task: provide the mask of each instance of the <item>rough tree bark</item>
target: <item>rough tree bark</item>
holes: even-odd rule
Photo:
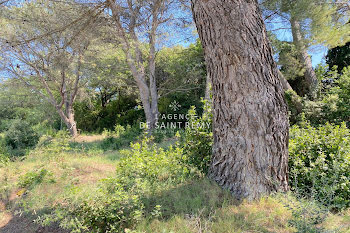
[[[288,188],[287,177],[288,145],[288,115],[282,85],[279,79],[277,68],[273,59],[272,51],[258,4],[255,0],[192,0],[192,10],[197,29],[204,48],[206,61],[213,85],[213,105],[214,109],[213,130],[214,138],[213,155],[209,171],[209,177],[216,181],[223,187],[228,189],[239,199],[245,198],[254,199],[264,194],[280,190],[285,192]]]
[[[306,47],[304,43],[304,39],[301,31],[301,27],[299,21],[293,17],[291,17],[290,21],[292,30],[293,42],[296,47],[299,54],[300,61],[301,61],[305,69],[304,78],[305,76],[305,84],[304,82],[305,87],[305,91],[303,91],[302,95],[308,94],[312,97],[314,92],[317,87],[318,80],[317,79],[316,74],[312,66],[312,63],[311,58],[308,53]]]

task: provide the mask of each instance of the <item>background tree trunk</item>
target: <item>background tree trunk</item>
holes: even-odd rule
[[[75,121],[74,116],[73,109],[71,108],[66,110],[66,115],[63,110],[58,108],[57,111],[59,114],[62,120],[65,124],[70,133],[73,138],[77,137],[78,135],[77,125]]]
[[[210,101],[210,94],[212,86],[211,80],[210,78],[210,74],[208,73],[206,77],[206,81],[205,96],[205,100]]]
[[[285,91],[289,90],[293,90],[289,83],[282,73],[280,72],[282,71],[278,70],[278,76],[282,85],[282,86]]]
[[[150,56],[149,60],[150,86],[150,93],[151,103],[152,121],[150,124],[152,129],[154,128],[157,121],[159,112],[158,109],[158,95],[156,77],[156,49],[155,47],[156,43],[155,36],[156,38],[155,32],[153,29],[150,38]],[[156,28],[156,25],[151,28]]]
[[[317,79],[316,74],[312,66],[312,63],[311,58],[308,53],[305,44],[301,29],[301,26],[298,20],[297,20],[293,17],[291,17],[290,21],[292,29],[293,42],[296,47],[299,54],[300,61],[301,61],[305,69],[304,78],[305,76],[305,83],[300,84],[305,86],[305,88],[301,88],[306,90],[301,94],[303,95],[308,94],[313,97],[313,93],[317,87],[318,80]]]
[[[213,155],[208,175],[223,187],[228,189],[239,199],[244,198],[253,199],[270,192],[279,190],[286,191],[288,187],[287,179],[288,151],[288,115],[282,85],[279,79],[277,68],[273,59],[271,46],[268,41],[266,31],[257,1],[245,0],[192,0],[192,9],[194,18],[205,53],[207,68],[210,72],[213,88],[213,99],[214,113],[213,128],[214,138]]]

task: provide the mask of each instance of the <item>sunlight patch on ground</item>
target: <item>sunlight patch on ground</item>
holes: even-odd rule
[[[74,142],[82,143],[85,142],[92,142],[101,141],[106,138],[105,137],[104,135],[80,135],[75,138],[74,137]]]

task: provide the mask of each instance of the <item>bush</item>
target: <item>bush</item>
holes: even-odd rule
[[[303,108],[302,97],[299,96],[295,91],[291,90],[287,90],[285,93],[285,98],[288,106],[289,122],[293,124],[299,121],[299,114],[302,112]]]
[[[39,137],[36,132],[32,129],[28,123],[24,121],[18,119],[13,121],[12,124],[9,129],[5,132],[4,137],[5,145],[8,149],[10,154],[15,155],[22,155],[24,154],[26,149],[31,148],[33,148],[37,143],[39,139]]]
[[[350,206],[350,131],[346,128],[345,123],[340,126],[336,126],[328,123],[326,125],[315,128],[308,123],[304,123],[301,127],[296,125],[291,128],[290,133],[290,155],[289,159],[290,177],[290,184],[293,190],[299,194],[306,197],[315,199],[325,205],[335,209],[342,209]]]
[[[140,186],[138,191],[142,190],[142,193],[154,193],[166,186],[170,186],[181,183],[183,181],[193,172],[190,167],[185,164],[183,160],[183,149],[178,146],[172,147],[172,146],[167,150],[158,147],[154,144],[149,143],[152,138],[145,138],[141,144],[137,143],[132,145],[132,150],[124,150],[120,152],[125,156],[119,162],[117,168],[117,179],[123,181],[124,189],[129,190],[136,184]]]
[[[27,173],[19,178],[18,186],[22,188],[30,189],[34,187],[35,185],[40,184],[45,181],[47,181],[51,183],[55,182],[53,178],[53,173],[45,169],[41,169],[39,170],[35,170]]]
[[[5,165],[9,162],[9,158],[5,155],[0,152],[0,168]]]
[[[212,152],[213,138],[212,127],[212,111],[211,106],[208,102],[204,102],[204,111],[202,117],[196,117],[196,111],[194,107],[189,110],[188,115],[192,116],[189,120],[189,125],[201,125],[206,127],[195,127],[196,128],[188,127],[186,129],[184,135],[182,139],[182,144],[184,148],[185,159],[187,163],[198,168],[200,170],[206,174],[208,170],[210,163]],[[208,125],[211,127],[207,127]]]
[[[105,130],[103,134],[107,137],[101,142],[100,146],[104,151],[109,150],[117,150],[122,148],[123,147],[130,145],[131,142],[135,141],[141,133],[142,132],[136,125],[132,127],[128,125],[125,129],[123,126],[117,125],[116,125],[114,129],[116,130],[112,131]]]
[[[349,103],[350,95],[350,67],[344,68],[342,74],[338,74],[337,72],[333,70],[323,73],[320,78],[323,84],[320,90],[316,99],[312,101],[305,99],[303,101],[302,111],[297,112],[292,110],[294,110],[296,106],[291,103],[287,95],[288,103],[292,114],[290,120],[294,123],[297,118],[300,122],[300,118],[297,114],[303,112],[306,118],[315,126],[319,125],[324,124],[328,122],[339,124],[344,121],[349,125],[350,121],[350,101]]]
[[[88,193],[78,193],[76,188],[72,187],[72,192],[67,197],[64,203],[70,203],[57,206],[52,213],[39,219],[42,224],[48,224],[53,221],[60,222],[60,225],[78,232],[84,231],[91,232],[123,232],[125,228],[131,227],[141,220],[145,216],[159,216],[161,208],[158,204],[149,205],[147,199],[151,196],[174,187],[188,179],[197,175],[197,170],[189,167],[184,164],[182,159],[183,155],[183,150],[179,146],[175,147],[170,147],[168,151],[158,147],[154,144],[150,144],[151,138],[146,138],[140,143],[133,144],[131,150],[122,150],[123,158],[117,163],[116,176],[102,180],[98,188]]]

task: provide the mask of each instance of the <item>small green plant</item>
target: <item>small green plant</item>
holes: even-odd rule
[[[112,132],[106,133],[106,138],[100,143],[100,147],[105,151],[110,150],[117,150],[123,147],[130,145],[130,143],[134,141],[138,138],[141,133],[141,130],[136,126],[132,127],[128,126],[127,125],[126,130],[123,126],[117,125],[114,132]]]
[[[3,164],[4,166],[9,160],[8,156],[5,155],[6,152],[5,143],[2,137],[1,136],[0,134],[0,168]]]
[[[117,138],[121,137],[125,132],[125,128],[122,126],[118,124],[114,127],[114,133]],[[131,126],[127,127],[129,129],[131,128],[129,127]]]
[[[303,104],[303,112],[308,120],[314,125],[319,125],[324,124],[328,122],[339,124],[342,122],[346,122],[349,127],[350,121],[350,106],[349,102],[350,96],[350,67],[345,67],[340,75],[336,70],[330,70],[321,77],[323,82],[323,87],[318,96],[314,101],[305,100]]]
[[[37,143],[39,139],[39,137],[36,133],[27,122],[22,120],[16,119],[17,120],[13,120],[11,125],[4,135],[5,146],[6,146],[10,154],[17,156],[23,155],[25,154],[25,150],[29,148],[33,148]]]
[[[40,138],[38,143],[36,149],[41,150],[50,156],[54,156],[58,155],[63,152],[66,152],[74,150],[73,149],[70,144],[70,140],[71,138],[68,133],[67,131],[61,130],[62,131],[58,131],[54,137],[44,135]]]
[[[287,90],[285,93],[285,98],[288,105],[288,107],[289,119],[291,123],[295,123],[299,121],[298,117],[301,112],[302,112],[303,108],[303,104],[302,99],[295,91],[291,90]]]
[[[36,185],[43,183],[45,181],[49,181],[47,182],[52,183],[56,181],[53,178],[53,174],[49,171],[45,169],[39,169],[41,170],[36,170],[29,172],[28,172],[24,175],[20,177],[18,182],[18,186],[22,188],[29,189],[33,188]]]
[[[290,184],[295,192],[303,197],[312,198],[333,209],[342,209],[350,206],[350,131],[346,127],[345,122],[341,126],[337,126],[327,123],[326,125],[315,128],[308,123],[303,123],[301,127],[296,125],[291,128],[290,135],[290,151],[289,164]]]
[[[202,172],[207,173],[208,171],[211,158],[213,141],[212,124],[212,111],[211,106],[208,102],[204,101],[204,111],[202,116],[198,117],[194,106],[189,110],[188,115],[191,116],[188,123],[190,127],[186,128],[184,135],[182,139],[182,144],[184,148],[185,159],[187,163],[200,169]]]
[[[9,162],[9,158],[5,155],[0,152],[0,167],[5,165],[7,165],[5,164]]]

